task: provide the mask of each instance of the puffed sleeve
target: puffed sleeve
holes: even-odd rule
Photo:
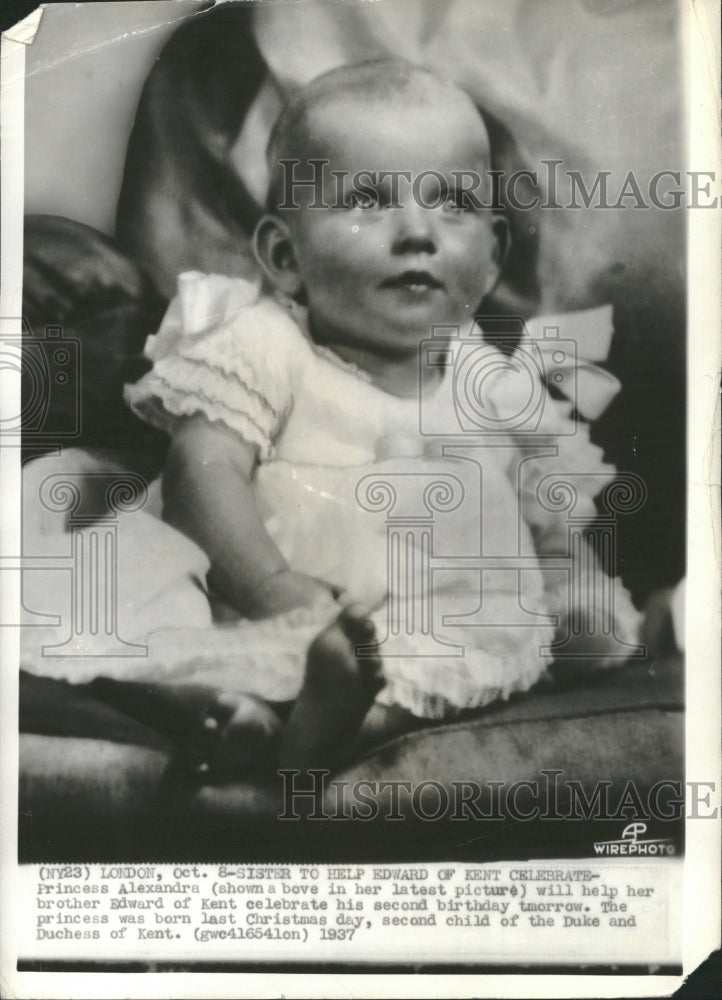
[[[136,383],[125,387],[125,400],[143,420],[171,433],[181,418],[200,413],[212,421],[222,423],[259,449],[260,460],[268,460],[293,404],[294,373],[309,347],[300,329],[285,310],[273,300],[260,296],[256,285],[241,279],[191,272],[180,276],[178,295],[172,302],[157,334],[148,338],[144,353],[154,363],[152,370]]]

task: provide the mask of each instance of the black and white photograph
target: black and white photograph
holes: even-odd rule
[[[315,973],[317,996],[597,995],[654,996],[671,993],[719,942],[719,383],[720,275],[719,4],[710,0],[149,0],[7,6],[2,65],[1,554],[3,673],[3,876],[14,889],[2,973],[18,996],[118,996],[196,996],[184,972],[206,973],[212,996],[308,995],[295,977]]]

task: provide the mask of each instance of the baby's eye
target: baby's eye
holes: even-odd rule
[[[468,205],[462,195],[458,194],[449,194],[449,195],[442,204],[442,209],[447,212],[454,213],[462,213],[468,210]]]
[[[356,209],[367,210],[377,207],[378,201],[378,197],[369,191],[355,191],[351,193],[349,200],[349,208]]]

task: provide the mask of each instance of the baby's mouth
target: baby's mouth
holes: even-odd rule
[[[382,284],[381,288],[397,288],[404,289],[414,292],[423,292],[433,289],[440,289],[444,287],[442,282],[426,271],[414,270],[409,270],[387,279]]]

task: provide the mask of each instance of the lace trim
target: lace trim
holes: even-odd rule
[[[413,636],[408,637],[408,656],[382,659],[387,685],[376,698],[382,704],[400,704],[416,716],[428,718],[449,718],[465,710],[481,707],[495,700],[508,698],[511,693],[528,689],[544,673],[552,658],[539,650],[552,642],[554,629],[548,625],[517,630],[507,648],[498,653],[479,645],[471,646],[468,641],[465,656],[445,659],[423,657],[422,652],[414,657]],[[468,629],[472,642],[481,643],[484,630]],[[494,629],[494,639],[499,640],[498,630]]]
[[[156,387],[148,387],[139,400],[134,399],[130,387],[126,387],[126,398],[134,411],[143,419],[162,430],[172,434],[177,424],[177,419],[203,413],[212,423],[222,423],[249,443],[258,447],[261,459],[267,462],[272,456],[278,432],[271,432],[246,411],[228,406],[195,389],[192,394],[174,389],[165,379],[155,374]]]
[[[422,685],[409,677],[395,675],[388,678],[387,686],[377,696],[377,703],[388,705],[397,704],[405,708],[417,717],[437,719],[451,719],[466,711],[483,707],[497,700],[507,700],[513,693],[527,691],[546,673],[552,657],[540,657],[535,648],[528,661],[519,672],[519,659],[505,661],[476,650],[473,655],[475,672],[483,666],[493,666],[496,674],[500,665],[508,675],[508,681],[493,680],[486,681],[458,678],[459,683],[446,685],[447,691],[429,689],[426,683]],[[388,669],[390,661],[384,662],[384,671]],[[551,641],[548,634],[545,642]],[[427,683],[429,678],[423,677]]]
[[[233,406],[225,401],[221,402],[214,399],[208,395],[199,387],[195,387],[188,395],[192,398],[196,397],[212,406],[216,406],[233,413],[242,416],[249,421],[260,431],[264,431],[262,425],[256,420],[245,410],[241,408]],[[156,375],[157,381],[163,385],[170,394],[179,394],[180,390],[175,387],[164,377],[160,375]]]
[[[374,384],[371,375],[366,371],[354,363],[346,361],[333,351],[325,346],[312,343],[311,345],[315,354],[328,361],[336,367],[353,375],[368,384]]]
[[[245,381],[237,371],[226,369],[217,363],[213,363],[203,358],[194,358],[193,362],[200,365],[214,374],[225,379],[229,379],[237,384],[239,388],[261,404],[264,408],[268,409],[276,421],[280,421],[283,415],[281,411],[274,407],[266,395]]]

